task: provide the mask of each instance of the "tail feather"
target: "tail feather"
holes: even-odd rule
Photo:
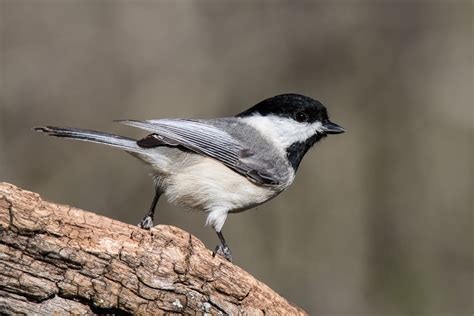
[[[137,145],[136,140],[129,138],[117,135],[100,132],[96,131],[79,129],[71,128],[65,128],[49,126],[43,127],[37,127],[33,128],[33,130],[46,133],[51,136],[74,139],[108,145],[114,147],[125,150],[132,153],[143,153],[144,150]]]

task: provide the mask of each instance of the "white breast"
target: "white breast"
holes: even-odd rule
[[[274,197],[282,191],[273,188],[255,185],[245,177],[238,174],[217,161],[213,159],[196,155],[193,162],[184,166],[180,169],[167,176],[163,184],[164,193],[170,203],[193,209],[202,210],[208,212],[207,224],[212,226],[218,231],[220,231],[226,219],[228,212],[236,212],[245,210],[260,204]]]

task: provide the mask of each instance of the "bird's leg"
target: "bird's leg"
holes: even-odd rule
[[[222,233],[222,231],[216,231],[218,237],[221,243],[221,245],[217,245],[214,252],[213,251],[213,255],[214,257],[217,253],[218,254],[222,256],[230,262],[232,262],[232,256],[231,251],[226,242]]]
[[[159,190],[157,188],[151,205],[149,210],[138,225],[141,228],[149,230],[153,225],[153,220],[156,206],[158,202],[159,198],[161,194]]]

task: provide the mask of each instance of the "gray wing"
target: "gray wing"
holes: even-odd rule
[[[249,149],[244,147],[239,141],[223,130],[204,122],[184,119],[162,119],[145,121],[131,120],[122,120],[118,122],[152,132],[153,133],[136,142],[141,148],[149,148],[161,146],[166,146],[183,147],[196,153],[210,157],[217,160],[233,170],[247,177],[254,182],[263,185],[278,185],[279,181],[261,168],[251,165],[242,160],[251,156],[252,154]]]

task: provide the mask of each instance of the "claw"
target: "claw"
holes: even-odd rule
[[[230,248],[226,246],[225,247],[221,245],[217,245],[213,253],[213,257],[217,256],[215,255],[217,254],[224,257],[224,258],[230,262],[232,262],[232,256]]]
[[[152,227],[153,227],[153,220],[151,216],[147,215],[146,215],[138,225],[140,228],[148,230]]]

